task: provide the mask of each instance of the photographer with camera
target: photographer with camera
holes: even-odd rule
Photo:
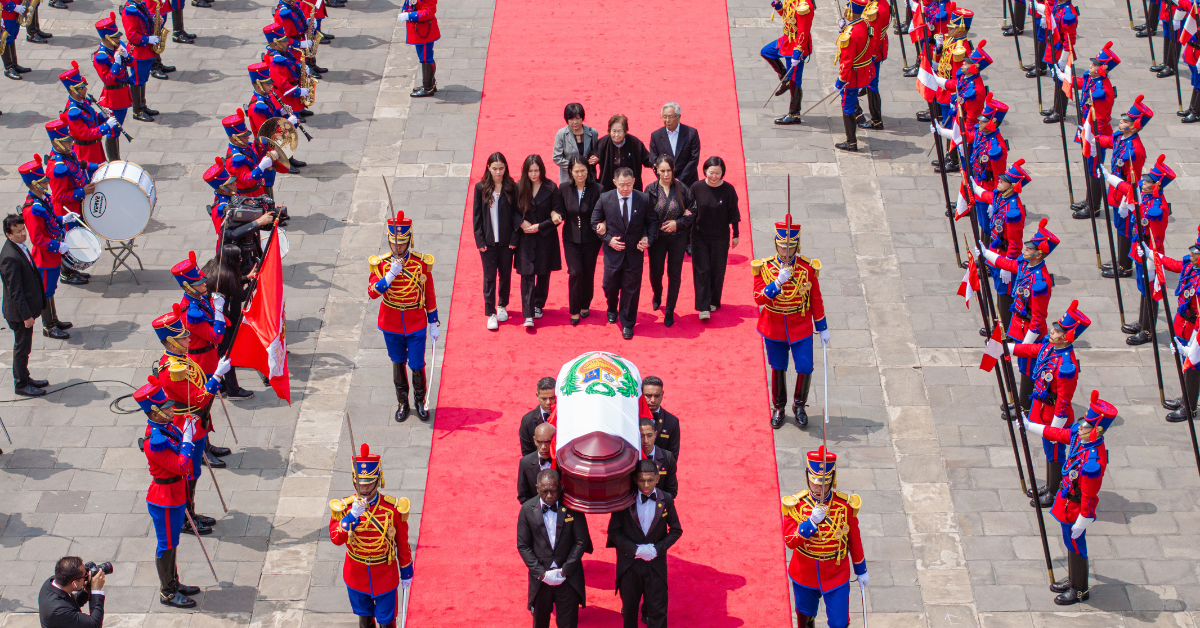
[[[56,562],[54,576],[44,583],[39,593],[39,611],[41,628],[99,628],[103,625],[105,576],[112,573],[112,564],[107,562],[99,565],[90,562],[85,565],[81,558],[67,555]],[[87,603],[90,612],[84,613],[81,609]]]

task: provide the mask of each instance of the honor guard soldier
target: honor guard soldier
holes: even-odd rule
[[[867,88],[868,109],[871,119],[859,122],[859,127],[870,130],[883,130],[882,115],[882,103],[879,91],[879,75],[881,64],[888,57],[888,29],[891,18],[891,10],[888,1],[870,0],[863,14],[864,19],[870,24],[874,37],[873,63],[874,74]]]
[[[30,68],[18,65],[16,47],[20,26],[21,17],[29,10],[23,3],[15,0],[4,0],[0,12],[0,22],[7,39],[4,51],[0,56],[3,61],[5,76],[13,80],[22,80],[21,74],[31,72]],[[31,37],[37,33],[30,32]]]
[[[252,130],[257,134],[268,119],[275,118],[283,118],[293,125],[299,125],[302,121],[293,111],[290,107],[284,108],[274,96],[274,82],[270,75],[271,65],[265,62],[257,62],[247,67],[253,89],[253,93],[246,110]],[[298,168],[306,166],[305,162],[289,157],[290,174],[299,174]]]
[[[1186,347],[1197,327],[1197,311],[1200,304],[1195,297],[1200,290],[1200,233],[1189,249],[1189,253],[1178,260],[1164,255],[1158,257],[1165,270],[1180,274],[1179,280],[1174,293],[1177,298],[1177,306],[1174,319],[1175,344],[1180,347]],[[1200,365],[1194,364],[1184,370],[1184,381],[1190,406],[1195,409],[1200,386]],[[1169,422],[1181,422],[1186,420],[1187,416],[1182,405],[1184,397],[1166,401],[1163,406],[1173,410],[1165,419]]]
[[[374,628],[377,621],[380,628],[394,628],[398,605],[398,587],[409,588],[414,575],[412,554],[408,539],[408,516],[410,505],[408,498],[395,498],[381,493],[384,483],[379,455],[370,453],[368,444],[362,442],[359,455],[355,456],[353,477],[355,494],[344,499],[335,499],[330,502],[329,536],[334,545],[345,546],[347,550],[343,566],[343,577],[354,614],[359,616],[359,628]]]
[[[967,9],[954,6],[950,10],[950,16],[947,29],[947,35],[943,41],[935,73],[939,80],[939,88],[936,93],[936,101],[939,107],[939,119],[945,121],[952,112],[951,103],[951,92],[945,86],[945,82],[957,76],[959,70],[967,60],[973,51],[972,45],[968,39],[968,33],[975,13]],[[918,120],[925,120],[918,114]],[[927,110],[918,113],[925,113],[927,118]]]
[[[436,65],[434,58],[434,44],[441,36],[436,16],[437,0],[406,0],[398,17],[398,21],[406,25],[406,43],[415,46],[422,72],[422,84],[411,91],[411,97],[428,97],[434,95],[437,91],[435,75]]]
[[[274,22],[283,29],[284,36],[290,40],[290,47],[303,51],[310,49],[317,44],[307,38],[307,19],[299,3],[295,0],[279,0],[274,11]],[[319,75],[324,73],[325,68],[318,68],[313,60],[306,57],[304,61],[310,70]]]
[[[1139,134],[1144,127],[1153,117],[1155,112],[1143,103],[1144,95],[1139,94],[1128,112],[1123,114],[1116,130],[1112,135],[1096,135],[1096,144],[1099,148],[1112,149],[1109,171],[1131,185],[1142,178],[1142,170],[1147,156]],[[1118,212],[1113,211],[1112,218],[1118,237],[1117,250],[1118,276],[1125,278],[1132,275],[1131,244],[1127,221],[1119,217]],[[1110,207],[1115,208],[1120,207],[1123,196],[1111,183],[1107,188],[1108,202]],[[1111,263],[1102,264],[1102,277],[1113,278],[1114,270]]]
[[[786,91],[790,93],[788,113],[784,116],[775,120],[776,125],[801,124],[800,109],[803,96],[802,81],[804,65],[812,51],[812,42],[811,31],[815,7],[810,0],[775,0],[771,5],[783,20],[783,35],[762,47],[760,54],[777,74],[780,84],[774,95],[781,95]]]
[[[1171,216],[1170,206],[1163,193],[1163,189],[1176,178],[1175,172],[1165,164],[1165,155],[1160,155],[1151,169],[1139,182],[1138,190],[1116,176],[1104,171],[1107,182],[1113,185],[1122,196],[1122,202],[1117,212],[1126,222],[1132,241],[1151,245],[1158,256],[1162,256],[1164,252],[1165,233]],[[1139,320],[1122,326],[1122,333],[1133,334],[1126,339],[1127,345],[1136,346],[1152,341],[1151,331],[1157,320],[1157,303],[1144,283],[1142,271],[1144,257],[1142,247],[1138,245],[1133,252],[1136,282],[1141,296]],[[1152,265],[1148,270],[1148,276],[1153,278],[1155,273]]]
[[[194,44],[196,37],[194,34],[187,33],[184,27],[183,5],[182,0],[149,0],[156,5],[158,13],[164,15],[170,12],[172,28],[172,41],[176,43],[187,44]],[[159,62],[161,66],[161,56]]]
[[[155,20],[143,0],[126,0],[122,10],[122,23],[131,48],[132,61],[130,90],[134,113],[134,119],[151,123],[159,112],[148,107],[146,101],[146,85],[151,75],[163,80],[167,79],[166,73],[158,68],[158,56],[153,47],[159,43],[159,33],[154,30]]]
[[[775,257],[752,261],[753,294],[756,305],[761,307],[757,329],[762,337],[771,371],[772,427],[778,430],[785,420],[784,409],[787,399],[787,373],[789,352],[797,372],[793,411],[800,426],[807,426],[808,420],[805,408],[811,384],[813,365],[812,334],[819,331],[822,344],[827,345],[829,336],[818,277],[821,266],[820,261],[799,255],[801,225],[792,224],[790,214],[784,222],[776,223]]]
[[[286,172],[289,166],[281,160],[277,161],[272,157],[273,151],[267,148],[260,139],[252,137],[246,127],[245,112],[239,108],[236,113],[223,119],[222,123],[229,139],[225,168],[228,173],[236,179],[237,194],[244,197],[269,196],[273,201],[273,185],[276,172]]]
[[[176,554],[188,504],[188,479],[192,472],[193,439],[197,420],[195,416],[187,416],[182,430],[172,424],[174,402],[167,398],[156,377],[150,376],[146,384],[133,393],[133,397],[147,416],[148,432],[143,447],[152,480],[146,492],[147,507],[153,523],[157,540],[155,564],[160,584],[160,604],[179,608],[193,608],[197,603],[189,597],[200,592],[198,587],[184,585],[179,582]]]
[[[1080,111],[1082,118],[1090,118],[1094,136],[1112,136],[1111,115],[1117,93],[1108,76],[1121,61],[1111,49],[1112,42],[1108,41],[1096,57],[1091,58],[1088,72],[1082,77],[1075,77],[1073,88],[1078,88]],[[1087,178],[1089,186],[1089,197],[1072,205],[1074,219],[1089,219],[1100,214],[1101,195],[1105,192],[1102,178],[1094,175],[1096,165],[1104,162],[1104,148],[1097,146],[1096,153],[1085,159]],[[1070,76],[1063,73],[1055,67],[1053,71],[1060,81],[1072,80]],[[1074,141],[1082,145],[1081,133],[1077,133]]]
[[[78,214],[68,213],[61,218],[54,213],[46,192],[49,180],[43,169],[40,154],[34,154],[34,160],[19,166],[19,172],[28,190],[22,213],[29,237],[28,243],[33,263],[41,275],[45,288],[46,304],[42,311],[43,336],[64,341],[71,336],[64,330],[72,328],[71,323],[58,320],[55,301],[55,295],[62,266],[61,254],[69,249],[63,240],[67,230],[66,225],[78,221]]]
[[[214,201],[209,207],[209,213],[214,225],[215,230],[219,237],[222,232],[228,201],[236,192],[236,179],[227,172],[224,166],[224,160],[216,156],[214,165],[209,167],[202,175],[203,180],[214,189]]]
[[[308,96],[308,89],[301,86],[302,76],[304,69],[296,51],[285,34],[284,28],[278,22],[264,26],[263,31],[267,44],[270,66],[269,75],[272,81],[272,88],[277,99],[283,105],[291,108],[296,117],[309,117],[314,113],[306,109],[301,99]]]
[[[1061,319],[1053,324],[1046,338],[1037,343],[1011,345],[1011,353],[1016,357],[1034,361],[1030,372],[1034,387],[1030,396],[1032,403],[1029,419],[1038,424],[1060,428],[1075,421],[1072,400],[1078,381],[1080,367],[1072,344],[1092,323],[1079,309],[1077,300],[1072,302]],[[1048,485],[1038,490],[1040,506],[1044,508],[1051,506],[1061,478],[1066,452],[1064,446],[1043,438],[1043,447],[1047,462]]]
[[[837,457],[822,446],[817,450],[808,452],[806,474],[808,489],[782,498],[784,544],[793,551],[788,570],[800,627],[812,626],[820,600],[824,599],[829,628],[846,628],[849,623],[849,586],[851,570],[856,574],[860,589],[865,589],[869,580],[861,539],[857,514],[861,506],[861,499],[857,494],[848,495],[836,490],[836,473]]]
[[[1064,54],[1066,50],[1074,51],[1075,47],[1078,23],[1078,14],[1070,0],[1056,0],[1052,6],[1048,0],[1046,5],[1036,4],[1039,14],[1047,6],[1052,13],[1055,25],[1054,33],[1046,43],[1047,62],[1053,67],[1061,62],[1065,62]],[[1051,72],[1054,79],[1054,96],[1053,107],[1050,112],[1042,112],[1045,116],[1043,122],[1048,124],[1057,123],[1065,117],[1068,97],[1063,88],[1063,80],[1056,69]]]
[[[1007,170],[1007,144],[999,129],[1009,109],[1008,105],[995,98],[993,94],[988,92],[983,110],[979,117],[969,141],[970,147],[968,173],[971,180],[986,189],[994,189],[1000,176]]]
[[[987,41],[982,39],[978,45],[958,68],[951,79],[944,79],[935,75],[939,88],[938,92],[947,91],[950,95],[950,104],[949,115],[957,115],[964,145],[958,150],[951,151],[947,158],[947,172],[958,172],[961,168],[959,150],[970,151],[975,146],[974,138],[979,134],[978,121],[984,110],[990,94],[981,77],[981,72],[992,64],[993,60],[983,49]],[[955,135],[939,121],[935,126],[935,131],[944,138],[953,139]],[[981,220],[986,207],[977,202],[976,210]],[[922,120],[928,120],[928,110],[920,110],[917,117]],[[930,162],[934,167],[935,172],[940,172],[941,163],[936,159]],[[945,124],[952,127],[952,118],[946,118]]]
[[[977,202],[982,201],[987,207],[984,218],[978,225],[984,234],[986,248],[1002,257],[1014,259],[1021,255],[1023,233],[1026,219],[1026,210],[1019,196],[1025,186],[1033,179],[1023,167],[1025,159],[1018,159],[1004,174],[999,177],[994,190],[985,189],[973,181],[971,182]],[[997,305],[1006,328],[1010,324],[1012,298],[1010,294],[1012,274],[1008,271],[991,272],[997,297]]]
[[[852,152],[857,152],[856,130],[857,126],[857,116],[860,110],[858,102],[858,92],[861,88],[868,87],[874,77],[873,55],[875,35],[869,23],[862,16],[867,0],[849,0],[845,14],[846,24],[837,39],[837,62],[839,70],[835,88],[841,91],[842,117],[846,135],[846,142],[834,144],[836,148]]]
[[[87,80],[80,74],[77,62],[71,61],[72,68],[60,74],[59,79],[67,90],[68,100],[64,109],[69,131],[74,141],[73,148],[74,154],[80,161],[92,164],[100,164],[106,161],[104,148],[100,143],[101,139],[112,138],[115,143],[120,123],[112,116],[106,118],[93,108],[87,97]]]
[[[1050,427],[1026,421],[1026,429],[1047,439],[1069,447],[1061,474],[1061,486],[1055,497],[1051,514],[1060,523],[1067,552],[1068,577],[1050,585],[1051,592],[1060,593],[1054,600],[1057,605],[1072,605],[1089,599],[1088,573],[1089,569],[1085,530],[1095,521],[1098,496],[1108,460],[1104,437],[1119,412],[1112,404],[1100,399],[1098,391],[1092,390],[1088,412],[1082,420],[1067,427]]]
[[[1183,52],[1183,59],[1190,71],[1190,85],[1192,89],[1188,107],[1181,122],[1186,123],[1200,122],[1200,31],[1192,33],[1191,37],[1185,44],[1185,48]],[[1195,16],[1197,12],[1194,0],[1181,0],[1179,8]]]
[[[119,124],[123,125],[128,111],[132,104],[130,88],[130,68],[124,64],[132,59],[125,47],[121,42],[121,35],[116,22],[115,12],[94,24],[101,39],[100,45],[92,57],[92,62],[103,88],[98,104],[109,109]],[[104,148],[109,161],[120,159],[119,138],[115,135],[104,139]]]
[[[427,254],[423,255],[411,249],[412,239],[412,221],[399,212],[387,223],[390,254],[369,257],[370,273],[367,292],[371,299],[383,298],[379,307],[378,326],[384,337],[389,357],[393,364],[393,377],[398,403],[395,419],[398,423],[406,420],[409,408],[408,396],[409,386],[406,364],[412,371],[413,401],[417,415],[423,421],[430,415],[426,406],[427,380],[425,366],[426,331],[436,344],[440,336],[434,281],[431,274],[434,257]]]

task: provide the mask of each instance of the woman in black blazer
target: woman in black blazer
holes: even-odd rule
[[[652,156],[641,140],[628,133],[628,120],[623,114],[616,114],[608,121],[608,134],[599,140],[595,153],[600,171],[599,180],[605,192],[616,188],[614,179],[615,171],[622,167],[628,167],[633,170],[635,181],[634,189],[643,191],[642,174],[643,167],[654,168]]]
[[[603,190],[599,183],[591,179],[587,161],[581,155],[573,155],[569,160],[567,169],[571,177],[571,183],[560,187],[564,216],[562,236],[563,248],[569,275],[569,309],[571,324],[576,326],[580,319],[590,315],[590,305],[594,292],[595,269],[602,242],[591,226],[592,212]]]
[[[521,277],[522,311],[525,327],[534,328],[534,319],[540,319],[547,299],[551,272],[561,269],[557,227],[563,220],[562,200],[556,185],[545,178],[545,166],[540,156],[535,154],[525,158],[518,187],[518,207],[520,214],[519,226],[522,232],[516,256],[516,268]]]
[[[474,186],[473,229],[476,246],[480,253],[483,267],[483,287],[488,330],[497,330],[498,323],[509,319],[506,309],[509,299],[511,275],[514,253],[519,243],[521,218],[520,213],[516,209],[516,184],[509,175],[507,162],[502,153],[497,152],[488,157],[486,171],[480,181]],[[499,280],[499,304],[496,303],[497,276]]]
[[[652,309],[657,310],[662,302],[662,277],[665,265],[668,279],[666,306],[664,313],[664,324],[670,328],[674,322],[674,312],[681,282],[681,269],[690,234],[690,228],[696,212],[696,202],[689,187],[674,177],[675,161],[671,155],[660,155],[656,160],[657,181],[651,183],[645,190],[655,211],[660,219],[660,233],[649,249],[650,281],[653,292]]]

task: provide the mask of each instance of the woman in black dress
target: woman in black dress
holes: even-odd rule
[[[653,292],[652,309],[657,310],[662,302],[662,277],[665,263],[668,280],[666,307],[664,315],[664,323],[668,328],[674,324],[674,312],[678,297],[683,259],[696,209],[696,204],[690,189],[674,178],[674,159],[669,155],[660,155],[654,164],[659,179],[651,183],[645,190],[655,211],[660,218],[660,232],[649,250],[650,281]]]
[[[736,191],[732,185],[723,181],[726,165],[720,157],[714,156],[705,161],[703,168],[705,178],[693,184],[691,190],[696,203],[696,216],[693,223],[692,246],[693,270],[696,304],[700,320],[709,320],[711,311],[716,311],[721,305],[722,291],[729,251],[738,245],[740,216]]]
[[[599,181],[605,191],[616,189],[614,178],[615,173],[621,166],[633,169],[635,181],[634,190],[643,191],[642,168],[654,168],[651,155],[641,140],[628,133],[628,120],[624,115],[616,114],[608,121],[608,135],[599,139],[595,155],[600,169]]]
[[[567,169],[570,174],[571,183],[559,187],[564,215],[562,236],[563,248],[569,275],[569,309],[571,324],[576,326],[580,319],[589,316],[590,305],[594,292],[595,272],[601,241],[591,226],[591,215],[602,191],[602,185],[589,177],[590,170],[584,157],[574,154],[569,160]]]
[[[521,277],[522,312],[525,327],[534,328],[534,319],[540,319],[547,299],[551,272],[561,269],[557,227],[563,220],[562,199],[555,184],[545,178],[545,166],[540,156],[535,154],[527,157],[523,164],[521,177],[518,183],[518,209],[521,221],[519,225],[522,232],[516,256],[516,268]]]
[[[485,173],[474,188],[473,215],[473,232],[477,249],[480,253],[483,270],[483,288],[488,330],[498,330],[498,323],[509,319],[506,309],[509,299],[511,275],[515,250],[519,244],[521,216],[516,209],[516,184],[509,175],[507,161],[502,153],[497,152],[489,156]],[[497,277],[499,281],[499,303],[496,302]]]

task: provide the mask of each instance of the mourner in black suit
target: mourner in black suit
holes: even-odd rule
[[[550,415],[554,408],[556,400],[555,393],[555,379],[551,377],[544,377],[538,380],[536,393],[539,405],[522,417],[519,429],[519,437],[522,455],[525,456],[538,450],[534,443],[534,432],[538,426],[547,422]]]
[[[650,272],[650,281],[653,292],[652,309],[657,310],[662,302],[663,283],[662,278],[665,265],[668,282],[664,326],[671,327],[674,322],[674,313],[681,283],[681,270],[690,235],[690,227],[695,216],[696,204],[690,188],[674,177],[674,159],[666,154],[656,158],[655,166],[658,179],[645,189],[659,222],[659,233],[649,250]]]
[[[539,472],[537,484],[538,496],[526,501],[521,507],[518,522],[517,548],[529,571],[528,607],[533,611],[534,628],[548,628],[552,610],[557,614],[556,625],[560,628],[573,628],[577,625],[579,606],[586,606],[584,570],[581,561],[582,555],[593,550],[585,516],[567,507],[561,500],[561,491],[558,472],[551,469]]]
[[[89,575],[80,557],[68,556],[58,560],[55,567],[55,575],[45,581],[39,593],[38,600],[40,627],[45,628],[101,628],[104,618],[104,595],[105,575],[103,571],[97,570]],[[88,613],[81,611],[84,605],[88,606]]]
[[[663,381],[654,375],[643,378],[642,385],[643,396],[653,416],[658,433],[655,446],[671,452],[677,464],[680,457],[680,429],[679,420],[676,416],[662,408],[662,403],[664,396]]]
[[[543,161],[539,155],[530,155],[524,162],[521,179],[518,184],[518,208],[520,215],[521,241],[516,253],[515,267],[521,278],[522,312],[526,327],[533,327],[535,319],[540,318],[547,299],[551,272],[562,269],[557,227],[563,220],[562,199],[555,184],[545,179]]]
[[[701,143],[696,129],[680,123],[681,108],[678,103],[670,102],[663,105],[661,112],[664,127],[652,132],[649,151],[656,158],[665,154],[673,157],[677,166],[676,173],[679,181],[689,186],[698,180],[699,157]]]
[[[646,458],[656,463],[658,469],[659,479],[657,485],[658,489],[668,494],[673,498],[678,496],[677,464],[673,455],[668,451],[657,447],[655,443],[657,435],[655,422],[650,419],[641,419],[639,423],[641,436],[642,451]]]
[[[616,114],[609,119],[607,136],[601,137],[597,144],[596,153],[600,172],[598,180],[606,191],[615,189],[615,173],[622,168],[629,168],[634,178],[634,189],[642,192],[642,168],[653,168],[653,156],[640,139],[628,133],[628,120],[623,114]]]
[[[14,331],[13,376],[16,395],[35,397],[46,394],[42,388],[48,385],[48,381],[31,379],[28,367],[28,361],[32,346],[33,329],[36,319],[41,316],[45,303],[45,289],[41,275],[33,264],[32,258],[25,244],[28,237],[22,216],[18,214],[10,214],[2,220],[6,240],[0,252],[0,278],[3,282],[2,312],[8,327]]]
[[[572,325],[577,325],[580,319],[590,315],[590,306],[594,291],[594,279],[596,263],[602,243],[591,224],[593,210],[602,192],[602,185],[589,178],[589,170],[585,158],[574,154],[569,160],[570,182],[559,187],[564,214],[562,229],[563,251],[569,275],[569,311]]]
[[[483,289],[488,328],[494,330],[508,318],[506,308],[509,300],[511,276],[515,250],[519,244],[521,217],[516,208],[516,185],[509,175],[506,161],[502,153],[493,153],[488,160],[487,171],[474,187],[473,220],[473,230],[476,246],[480,253],[483,269]],[[497,277],[499,282],[499,302],[496,301]]]
[[[540,472],[551,468],[552,462],[550,449],[556,430],[555,426],[548,423],[543,423],[534,429],[534,442],[537,450],[522,457],[519,464],[517,489],[519,502],[523,503],[537,495],[536,479]]]
[[[615,180],[618,188],[602,194],[593,213],[592,224],[604,242],[604,270],[603,287],[607,301],[608,323],[620,321],[624,338],[632,339],[640,291],[644,258],[644,253],[655,241],[659,228],[657,217],[647,195],[633,189],[633,173],[627,167],[616,171]]]
[[[608,529],[607,546],[617,549],[616,588],[622,599],[623,628],[637,628],[639,609],[644,599],[644,614],[648,628],[665,628],[668,605],[668,585],[666,552],[683,534],[672,497],[656,487],[659,476],[656,464],[649,460],[640,460],[637,469],[637,493],[634,505],[611,514]]]

